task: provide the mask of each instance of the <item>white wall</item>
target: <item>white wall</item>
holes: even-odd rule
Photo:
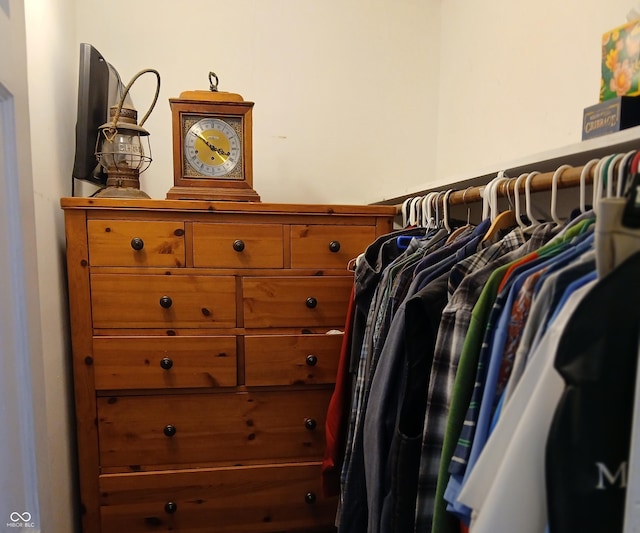
[[[515,2],[507,0],[493,0],[472,3],[459,0],[448,0],[442,3],[441,56],[438,105],[439,113],[436,175],[431,180],[441,183],[484,174],[485,169],[499,170],[500,164],[581,142],[582,109],[599,102],[601,34],[625,22],[633,2],[618,0],[539,0],[535,2]]]
[[[90,42],[118,69],[125,83],[144,67],[157,68],[163,79],[158,105],[145,125],[150,132],[154,163],[141,178],[142,188],[154,198],[164,198],[173,181],[169,98],[188,90],[208,90],[208,72],[213,69],[220,78],[220,90],[240,93],[247,100],[254,101],[254,187],[265,202],[368,203],[396,190],[399,183],[422,181],[435,167],[436,113],[439,3],[416,0],[258,0],[192,0],[180,3],[170,0],[78,0],[78,41]],[[147,88],[142,77],[132,90],[135,105],[142,114],[153,94],[153,76]]]
[[[70,164],[73,160],[73,137],[75,117],[75,99],[74,86],[77,82],[77,71],[72,52],[75,48],[74,29],[74,0],[29,0],[25,5],[31,134],[34,202],[37,249],[43,358],[47,429],[46,446],[41,443],[39,449],[45,449],[48,456],[42,460],[48,465],[50,503],[43,518],[42,531],[57,533],[74,532],[78,516],[75,494],[74,450],[75,444],[72,421],[72,387],[66,299],[66,272],[64,266],[64,252],[65,248],[63,214],[60,208],[60,197],[70,195]]]

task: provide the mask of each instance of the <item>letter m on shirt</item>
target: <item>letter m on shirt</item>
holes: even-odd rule
[[[627,462],[625,461],[620,464],[616,472],[612,474],[605,463],[599,462],[595,463],[598,473],[598,484],[596,485],[596,489],[601,490],[605,490],[616,485],[620,488],[626,488],[627,484]]]

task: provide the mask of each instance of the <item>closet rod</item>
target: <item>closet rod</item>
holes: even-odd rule
[[[473,186],[463,190],[456,190],[449,195],[448,201],[448,205],[467,204],[482,201],[482,195],[485,185]],[[585,165],[567,168],[557,179],[557,185],[558,189],[575,187],[580,185],[580,178]],[[550,191],[552,187],[552,179],[555,171],[538,174],[532,177],[530,183],[530,192]],[[504,197],[514,192],[516,179],[519,176],[509,176],[509,182],[505,182],[498,188],[497,193],[499,197]],[[593,164],[585,178],[585,184],[589,184],[593,183],[595,165]],[[524,194],[525,189],[524,185],[525,181],[524,179],[520,181],[519,190],[519,194]],[[397,214],[400,214],[402,209],[402,203],[395,205]],[[440,192],[446,192],[445,188]],[[438,200],[442,202],[442,197]]]

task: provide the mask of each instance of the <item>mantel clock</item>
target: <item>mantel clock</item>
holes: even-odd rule
[[[217,91],[218,80],[214,73],[210,73],[211,91],[189,91],[181,93],[179,98],[170,99],[172,118],[174,173],[174,185],[167,194],[167,199],[193,199],[239,201],[260,201],[260,197],[253,188],[252,161],[252,110],[254,103],[245,101],[239,94]]]

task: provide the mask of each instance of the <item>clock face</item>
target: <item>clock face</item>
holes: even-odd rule
[[[224,120],[213,117],[186,117],[184,124],[184,166],[185,174],[192,178],[205,177],[221,177],[233,179],[242,179],[242,145],[241,141],[242,129],[242,123],[240,118],[226,116]]]

